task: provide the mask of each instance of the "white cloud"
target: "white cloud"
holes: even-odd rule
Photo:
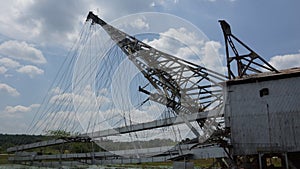
[[[86,15],[88,11],[89,2],[84,1],[80,0],[75,2],[76,1],[66,1],[60,2],[53,0],[55,1],[20,1],[0,2],[0,32],[11,38],[16,39],[22,39],[34,41],[38,43],[45,44],[45,43],[50,44],[60,42],[60,44],[65,44],[68,39],[68,35],[76,32],[76,30],[79,30],[81,25],[79,21],[84,21],[84,17],[80,15],[83,11]],[[59,6],[56,5],[59,3]]]
[[[80,30],[87,15],[89,10],[97,11],[100,17],[108,21],[130,14],[135,13],[149,11],[153,11],[153,8],[160,7],[158,8],[168,9],[172,8],[179,0],[153,0],[152,6],[150,5],[151,1],[131,0],[130,2],[124,1],[111,1],[85,0],[80,0],[74,1],[70,0],[62,1],[53,0],[47,1],[38,1],[34,0],[26,1],[21,1],[17,0],[8,2],[4,1],[0,1],[0,32],[5,35],[14,39],[21,40],[29,40],[36,43],[42,44],[61,45],[69,47],[77,38]]]
[[[155,7],[160,6],[164,8],[168,9],[174,5],[175,5],[177,4],[179,0],[154,0],[154,1],[150,3],[150,7]]]
[[[222,64],[222,58],[220,53],[219,52],[222,46],[220,43],[221,42],[211,41],[207,41],[203,47],[201,49],[202,54],[203,52],[203,57],[201,60],[201,61],[205,67],[218,72],[223,73],[226,69]]]
[[[76,1],[68,0],[60,2],[55,0],[51,1],[37,1],[34,0],[30,1],[20,1],[0,2],[0,31],[6,35],[15,39],[33,40],[36,42],[61,44],[65,45],[66,41],[72,41],[74,40],[72,35],[78,33],[82,25],[89,10],[97,11],[100,16],[108,21],[119,17],[128,15],[129,14],[153,10],[152,8],[157,6],[170,9],[175,4],[177,4],[178,0],[159,0],[147,1],[133,0],[129,2],[125,1],[111,1],[85,0],[78,0]]]
[[[204,1],[215,2],[220,0],[206,0]],[[237,0],[226,0],[230,2],[235,2]]]
[[[28,26],[28,22],[27,24],[25,20],[24,21],[20,21],[16,20],[21,16],[24,15],[24,9],[31,5],[32,5],[33,1],[6,1],[8,2],[1,1],[0,8],[0,32],[5,35],[9,37],[11,37],[15,39],[26,39],[26,38],[30,39],[37,34],[37,26],[32,24],[31,26]]]
[[[148,30],[149,28],[149,22],[148,24],[145,17],[141,17],[136,19],[132,22],[130,22],[130,25],[134,28]]]
[[[183,32],[180,31],[180,29],[182,30],[186,30],[183,28],[178,29],[170,28],[168,31],[161,33],[158,39],[155,39],[151,41],[144,41],[144,42],[157,49],[170,54],[173,55],[177,55],[179,48],[177,43],[175,39],[181,39],[182,34],[184,38]],[[176,56],[179,57],[183,57],[181,56]]]
[[[28,107],[20,105],[14,106],[6,106],[5,110],[4,111],[4,112],[9,113],[24,112],[29,112],[33,110],[33,109],[38,107],[41,105],[37,104],[33,104],[29,106]]]
[[[67,105],[72,103],[73,94],[71,93],[61,93],[63,94],[58,94],[54,96],[50,99],[50,103],[53,104],[63,105]]]
[[[98,93],[100,95],[101,95],[105,96],[109,94],[109,92],[107,88],[103,88],[99,90]]]
[[[18,69],[17,72],[24,74],[26,74],[31,78],[35,77],[35,76],[43,74],[44,72],[43,70],[35,66],[31,65],[28,65],[24,66]]]
[[[190,32],[184,28],[179,28],[177,29],[171,28],[165,32],[161,33],[159,38],[148,42],[147,39],[145,42],[155,48],[162,51],[167,53],[203,66],[210,69],[223,73],[224,69],[222,65],[222,58],[219,50],[221,49],[222,45],[218,42],[214,41],[210,41],[204,38],[199,38],[194,32]]]
[[[91,102],[91,97],[94,95],[92,94],[83,93],[80,95],[81,94],[67,93],[58,93],[58,94],[51,97],[50,102],[52,104],[62,105],[66,105],[73,104],[83,106],[81,107],[88,106]],[[110,103],[111,101],[110,99],[104,96],[97,96],[99,97],[95,97],[95,98],[97,102],[98,103],[103,106]]]
[[[50,93],[57,94],[58,94],[62,93],[62,89],[61,91],[60,87],[56,87],[52,89],[51,89]]]
[[[10,57],[15,59],[27,61],[38,64],[43,64],[47,62],[41,51],[37,49],[31,45],[23,41],[24,42],[22,42],[11,40],[12,41],[7,41],[1,44],[0,47],[0,53],[6,56],[6,57]]]
[[[190,32],[184,28],[180,28],[176,29],[175,28],[171,28],[165,32],[161,33],[160,32],[160,37],[149,42],[145,42],[157,49],[170,54],[184,59],[188,59],[188,57],[194,54],[200,50],[199,46],[200,47],[204,44],[204,40],[200,39],[199,40],[195,34]]]
[[[112,101],[108,98],[102,95],[100,95],[96,97],[96,95],[93,91],[90,85],[88,85],[79,93],[62,93],[62,90],[58,87],[57,87],[51,90],[55,95],[51,97],[49,102],[52,104],[61,105],[67,105],[72,104],[83,107],[89,107],[89,106],[92,102],[96,103],[96,102],[103,106],[108,104]],[[106,89],[102,89],[104,90],[100,90],[101,94],[107,93]],[[91,100],[94,99],[96,100]]]
[[[294,67],[300,67],[300,53],[296,54],[292,54],[282,55],[275,56],[270,59],[269,63],[277,69],[286,69]]]
[[[20,93],[14,88],[4,83],[0,83],[0,91],[4,91],[11,95],[12,96],[14,96],[15,97],[20,95]]]
[[[21,105],[11,106],[6,106],[2,112],[1,111],[1,116],[4,117],[4,118],[6,122],[8,121],[15,126],[19,126],[22,121],[24,125],[21,131],[24,133],[26,131],[23,131],[29,127],[26,124],[26,119],[25,117],[29,114],[36,110],[40,105],[41,104],[31,104],[33,105],[25,106]],[[14,121],[17,119],[19,119],[18,121]],[[6,129],[9,131],[10,131],[10,129]],[[1,125],[3,123],[2,121]],[[8,124],[7,122],[6,126]],[[16,131],[18,130],[17,128]],[[13,131],[12,129],[11,131]],[[5,126],[5,123],[4,124]]]
[[[9,58],[0,58],[0,65],[2,65],[9,68],[15,68],[20,66],[20,63]]]
[[[6,72],[8,67],[9,70],[9,68],[13,69],[18,72],[20,73],[29,75],[32,78],[36,76],[37,75],[43,74],[44,72],[43,70],[35,66],[31,65],[27,65],[23,66],[18,62],[9,58],[0,58],[0,75],[2,72],[2,74]],[[6,74],[5,76],[8,77],[13,75]],[[4,66],[1,66],[2,65]]]
[[[150,7],[155,7],[156,5],[156,3],[155,2],[151,2],[150,5]]]
[[[167,37],[172,37],[178,39],[176,40],[180,40],[183,43],[187,45],[202,45],[204,41],[203,39],[198,39],[195,33],[194,32],[190,32],[185,28],[182,27],[177,29],[171,28],[167,31],[163,33],[160,34]]]
[[[7,70],[4,66],[0,66],[0,74],[5,74]]]
[[[41,133],[45,134],[45,132],[52,130],[57,130],[74,131],[79,128],[79,131],[81,127],[77,127],[80,126],[80,125],[75,114],[75,112],[71,111],[53,111],[55,112],[51,112],[45,115],[44,118],[36,122],[36,127],[31,132],[35,133],[34,134]]]

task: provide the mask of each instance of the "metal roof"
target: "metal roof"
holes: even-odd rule
[[[227,85],[232,85],[248,83],[253,83],[263,81],[268,81],[272,80],[288,78],[295,77],[299,77],[300,75],[300,67],[297,67],[293,68],[281,70],[280,69],[279,73],[273,72],[266,72],[255,74],[248,75],[243,77],[243,78],[232,79],[227,81],[226,82]]]

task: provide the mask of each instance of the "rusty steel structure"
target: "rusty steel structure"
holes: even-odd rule
[[[110,130],[96,132],[95,137],[101,137],[180,124],[186,124],[197,138],[187,144],[183,152],[179,151],[181,145],[149,159],[145,159],[139,162],[158,161],[207,158],[217,158],[217,162],[225,168],[263,169],[272,167],[272,160],[277,159],[276,167],[288,169],[300,168],[300,106],[299,102],[300,96],[300,68],[291,69],[278,71],[248,46],[232,34],[230,26],[225,20],[219,21],[224,35],[228,72],[227,76],[160,51],[110,25],[91,12],[90,12],[85,20],[93,25],[100,25],[115,43],[126,55],[153,87],[156,91],[148,91],[142,87],[138,89],[141,93],[148,95],[148,99],[168,107],[181,118],[178,122],[173,119],[158,120],[141,124],[135,124],[130,127],[122,127]],[[225,123],[223,127],[218,126],[209,139],[204,142],[200,142],[200,134],[190,123],[196,121],[202,130],[209,130],[205,124],[206,120],[216,123],[214,117],[219,117]],[[90,162],[95,162],[94,158],[98,158],[98,164],[111,163],[115,160],[132,162],[129,158],[120,160],[121,157],[103,153],[96,154]],[[40,145],[47,146],[47,142],[10,148],[9,151],[14,152],[34,148]],[[10,160],[25,161],[32,160],[28,158],[17,157]],[[68,141],[64,139],[57,142],[52,140],[51,144],[59,144]],[[238,50],[242,48],[250,53],[242,54]],[[78,156],[73,154],[63,158],[74,158]],[[47,159],[47,156],[39,156],[38,160]],[[61,157],[52,155],[51,158],[59,159]],[[152,152],[162,150],[155,147]],[[146,154],[150,150],[139,150]],[[173,157],[171,151],[177,151]],[[209,116],[207,111],[214,111]],[[78,158],[85,155],[86,154],[79,154]],[[85,139],[88,135],[81,135]],[[208,156],[202,154],[207,152]],[[236,66],[232,65],[236,61]]]
[[[252,73],[262,73],[262,69],[265,70],[274,72],[279,73],[279,71],[277,70],[271,65],[266,61],[258,54],[234,35],[232,34],[230,26],[225,20],[219,20],[220,24],[223,31],[224,36],[226,53],[227,63],[228,75],[229,79],[242,78]],[[235,42],[240,45],[249,53],[244,54],[240,54],[238,49],[235,44]],[[232,66],[232,62],[236,61],[236,65],[237,71],[233,70]],[[230,48],[234,55],[235,56],[230,56]]]
[[[107,33],[111,38],[128,57],[132,63],[136,66],[143,75],[156,90],[155,94],[148,91],[139,86],[139,91],[149,95],[149,100],[155,101],[172,109],[173,111],[184,119],[186,114],[202,112],[214,105],[213,109],[221,106],[223,102],[222,93],[222,86],[220,83],[226,79],[226,76],[201,66],[163,52],[156,49],[128,34],[110,25],[91,12],[88,13],[87,20],[92,22],[92,24],[99,24]],[[184,120],[196,136],[200,136],[198,132],[191,126],[187,120]],[[200,126],[204,126],[204,124],[199,124]]]
[[[260,168],[268,168],[268,161],[277,158],[281,159],[282,168],[299,168],[300,136],[300,111],[299,98],[300,89],[294,84],[300,84],[300,68],[295,69],[283,70],[279,73],[263,73],[250,76],[246,78],[227,81],[227,93],[225,117],[226,127],[230,129],[230,137],[232,149],[232,157],[238,157],[257,158]]]
[[[232,34],[230,26],[225,20],[219,20],[224,36],[229,80],[225,82],[226,84],[225,113],[224,111],[226,127],[230,132],[230,138],[231,154],[236,164],[245,168],[257,168],[261,169],[274,167],[271,160],[280,159],[280,168],[299,168],[300,142],[299,143],[300,121],[300,107],[298,102],[300,95],[299,87],[295,87],[300,83],[300,68],[295,68],[279,71],[271,65],[238,38]],[[237,50],[242,48],[250,53],[240,54],[239,50]],[[233,62],[237,65],[233,68]],[[231,57],[230,53],[234,54]],[[237,45],[240,45],[238,49]]]

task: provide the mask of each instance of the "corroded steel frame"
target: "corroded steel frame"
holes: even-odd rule
[[[243,78],[244,77],[252,73],[262,73],[262,70],[266,70],[278,73],[279,71],[277,70],[254,51],[239,39],[235,36],[232,34],[230,26],[225,20],[219,20],[221,27],[223,31],[225,43],[226,53],[227,63],[228,75],[229,79]],[[233,40],[234,40],[249,52],[249,53],[244,55],[240,55]],[[234,69],[233,71],[231,65],[233,61],[236,61],[237,67],[237,73],[235,73]],[[230,57],[229,50],[229,45],[234,55]]]

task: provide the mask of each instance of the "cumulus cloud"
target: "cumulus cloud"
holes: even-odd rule
[[[71,93],[60,93],[62,94],[53,95],[55,96],[51,97],[50,102],[51,104],[66,105],[71,104],[72,102],[73,94]]]
[[[100,95],[101,95],[105,96],[109,94],[109,92],[107,88],[103,88],[99,90],[98,93]]]
[[[51,44],[70,45],[75,40],[89,10],[97,11],[98,15],[109,21],[129,14],[147,11],[151,11],[158,7],[163,9],[172,7],[175,4],[177,4],[178,0],[155,0],[151,1],[131,0],[130,3],[126,1],[116,1],[78,0],[77,1],[69,0],[61,1],[57,0],[39,1],[34,0],[32,1],[18,1],[0,2],[0,32],[9,37],[16,39],[29,40],[43,44]],[[141,20],[136,23],[140,24]]]
[[[217,0],[205,0],[203,1],[213,2],[217,2]],[[235,2],[237,0],[226,0],[229,2]]]
[[[62,89],[60,87],[56,87],[52,89],[51,89],[50,93],[54,94],[58,94],[62,93]]]
[[[136,19],[132,22],[130,22],[130,24],[133,28],[142,29],[148,30],[149,28],[149,22],[148,24],[145,17],[141,17]]]
[[[17,68],[17,72],[24,74],[26,74],[31,78],[35,77],[35,76],[43,74],[44,72],[43,70],[35,66],[31,65],[27,65],[22,67],[18,69]]]
[[[0,74],[5,74],[5,73],[7,70],[5,67],[1,66],[0,67]]]
[[[300,67],[300,53],[296,54],[279,55],[275,56],[270,59],[269,63],[277,69],[286,69],[294,67]]]
[[[150,3],[150,7],[162,7],[168,9],[174,5],[175,5],[177,4],[179,0],[154,0],[154,1]]]
[[[176,56],[184,59],[188,59],[188,57],[195,54],[195,52],[199,51],[201,49],[197,48],[201,46],[204,44],[204,41],[197,38],[195,34],[190,32],[187,29],[183,28],[174,29],[176,28],[171,28],[166,31],[167,32],[160,33],[160,34],[159,38],[154,39],[151,41],[144,41],[153,47],[162,51]],[[196,46],[196,48],[192,48]],[[196,49],[196,51],[193,50]]]
[[[177,29],[173,28],[170,28],[168,31],[161,33],[161,35],[167,37],[171,37],[175,38],[183,43],[187,45],[203,45],[204,41],[204,39],[199,39],[195,33],[194,32],[190,32],[185,28],[182,27]]]
[[[23,12],[25,8],[29,6],[34,2],[32,1],[9,1],[5,2],[1,1],[0,10],[1,15],[0,16],[0,29],[1,33],[9,37],[11,37],[15,39],[23,39],[30,38],[36,34],[35,32],[36,25],[33,25],[29,27],[26,26],[25,21],[21,22],[17,22],[17,18],[24,14]]]
[[[95,95],[91,89],[90,87],[86,87],[82,92],[78,94],[72,93],[62,93],[61,89],[59,88],[54,88],[52,91],[55,95],[50,98],[50,103],[52,104],[63,105],[67,105],[72,104],[79,105],[82,107],[88,106],[92,103],[90,102],[97,102],[98,104],[103,106],[108,104],[112,101],[108,98],[102,95],[96,96]],[[94,99],[96,100],[91,100]]]
[[[27,15],[20,16],[17,20],[27,23],[27,26],[36,25],[38,28],[38,36],[35,36],[45,43],[60,43],[64,45],[68,41],[74,41],[74,35],[77,35],[79,30],[82,25],[81,23],[84,21],[84,18],[88,11],[89,2],[84,1],[80,0],[78,1],[74,1],[70,0],[62,1],[52,0],[54,1],[34,1],[34,3],[24,9]]]
[[[16,41],[14,40],[10,40],[12,41],[7,41],[1,44],[0,47],[0,53],[5,56],[20,60],[27,61],[38,64],[43,64],[47,62],[41,51],[37,49],[31,45],[23,41],[23,42]]]
[[[33,104],[29,106],[28,107],[20,105],[14,106],[6,106],[5,110],[4,111],[4,112],[9,113],[24,112],[29,112],[33,110],[33,109],[38,107],[41,105],[37,104]]]
[[[222,58],[219,50],[221,49],[222,45],[218,42],[214,41],[210,41],[204,38],[200,38],[193,32],[189,32],[186,28],[182,28],[174,29],[176,28],[171,28],[165,32],[161,33],[160,34],[159,38],[154,39],[151,41],[145,40],[146,43],[157,49],[167,53],[181,58],[192,62],[205,67],[222,73],[224,71],[224,67],[222,65]]]
[[[0,91],[2,91],[6,92],[12,96],[14,96],[15,97],[20,95],[20,94],[16,89],[12,87],[7,84],[3,83],[0,83]]]
[[[9,68],[15,68],[20,66],[20,63],[16,61],[9,58],[0,58],[0,65],[2,65]]]
[[[218,72],[223,72],[227,69],[221,64],[223,58],[219,52],[222,46],[220,43],[221,42],[211,41],[207,41],[201,49],[202,57],[201,61],[205,67]]]
[[[30,77],[32,78],[36,76],[36,75],[40,75],[44,73],[45,72],[41,69],[35,66],[31,65],[26,65],[24,66],[22,65],[18,62],[9,58],[0,58],[0,74],[4,74],[8,69],[12,69],[18,72],[19,73],[26,74]],[[13,75],[5,74],[6,77],[11,76]],[[2,65],[4,66],[1,66]]]
[[[80,29],[81,25],[80,21],[84,22],[84,16],[82,16],[82,11],[86,15],[91,1],[86,2],[81,0],[77,1],[68,0],[61,2],[63,1],[52,0],[54,1],[37,1],[19,1],[1,2],[0,9],[0,31],[4,34],[15,39],[22,39],[29,40],[44,44],[51,44],[60,42],[61,44],[65,44],[67,40],[75,33],[77,36],[76,31]],[[61,43],[64,41],[65,43]]]

